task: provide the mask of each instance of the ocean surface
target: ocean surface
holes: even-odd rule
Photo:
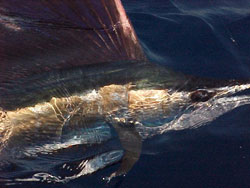
[[[167,67],[175,71],[203,78],[230,79],[250,79],[250,1],[246,0],[152,0],[122,0],[126,10],[133,24],[142,45],[150,61]],[[21,182],[13,184],[9,183],[9,187],[64,188],[100,188],[105,187],[128,188],[151,188],[155,187],[162,188],[250,188],[250,105],[245,105],[223,115],[204,126],[194,129],[178,131],[173,131],[148,139],[143,142],[142,154],[139,160],[129,173],[124,177],[116,178],[109,183],[102,179],[113,172],[120,165],[117,164],[107,167],[92,174],[83,176],[64,183],[45,183],[33,181]],[[66,154],[74,156],[74,151]],[[112,147],[116,147],[114,143],[109,143]],[[17,170],[13,166],[13,171]]]

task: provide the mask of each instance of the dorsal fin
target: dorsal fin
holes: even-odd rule
[[[137,37],[121,3],[120,0],[23,0],[0,0],[0,89],[10,82],[42,72],[85,65],[121,61],[143,61],[145,58]]]

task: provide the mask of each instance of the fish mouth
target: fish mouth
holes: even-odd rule
[[[238,84],[240,85],[228,86],[224,87],[215,89],[216,94],[215,94],[214,98],[218,98],[227,97],[231,97],[244,91],[246,91],[250,89],[250,84]]]
[[[189,128],[197,128],[214,120],[220,116],[238,107],[245,105],[250,104],[250,94],[247,92],[250,91],[250,84],[237,84],[239,85],[227,86],[219,88],[209,89],[206,91],[212,95],[214,95],[210,99],[204,102],[199,102],[191,105],[192,110],[183,113],[175,122],[171,122],[174,126],[171,127],[177,130]]]

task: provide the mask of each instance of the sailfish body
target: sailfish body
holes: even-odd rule
[[[199,79],[184,75],[175,73],[165,68],[147,61],[131,24],[120,1],[89,0],[64,1],[30,0],[22,1],[12,0],[0,1],[0,117],[0,159],[7,160],[10,156],[16,159],[15,154],[20,153],[19,158],[27,157],[25,148],[38,145],[51,143],[55,145],[63,142],[63,138],[72,132],[96,126],[97,122],[105,123],[113,126],[117,132],[124,150],[121,166],[111,177],[127,173],[139,158],[143,139],[172,130],[179,130],[198,127],[239,106],[250,103],[250,96],[231,96],[236,93],[250,88],[249,84],[245,82],[227,81],[216,82],[211,80]],[[110,164],[106,163],[93,170],[84,174],[91,173]],[[52,153],[63,148],[54,147],[50,149]],[[159,120],[157,126],[150,122],[155,119]]]

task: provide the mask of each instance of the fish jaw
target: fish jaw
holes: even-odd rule
[[[250,89],[250,84],[237,84],[239,85],[228,86],[216,89],[214,89],[216,93],[215,98],[228,97],[244,91]]]
[[[139,122],[136,123],[136,128],[139,133],[143,139],[166,133],[170,131],[175,131],[189,129],[195,129],[200,127],[206,125],[219,117],[241,106],[248,105],[250,104],[250,95],[246,92],[248,92],[250,88],[250,84],[238,84],[231,86],[224,86],[219,88],[205,89],[201,89],[213,93],[212,97],[206,101],[191,101],[187,107],[178,115],[171,121],[158,126],[145,127],[143,123]],[[195,91],[188,93],[190,99],[191,96]]]

